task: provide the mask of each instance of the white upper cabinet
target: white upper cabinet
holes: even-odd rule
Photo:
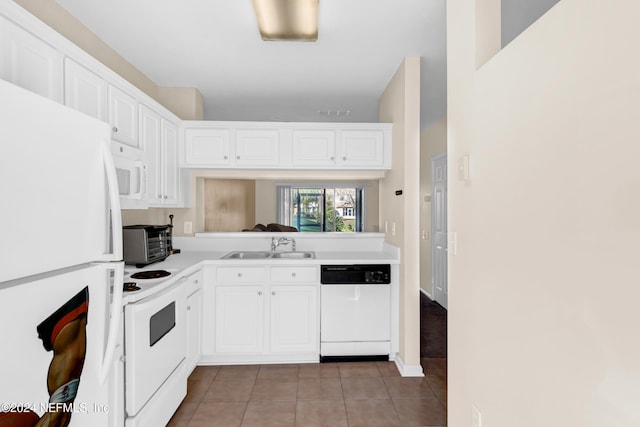
[[[338,162],[343,166],[351,166],[360,168],[368,166],[378,166],[384,164],[384,134],[382,130],[340,130],[340,151],[338,157]]]
[[[109,118],[109,122],[112,127],[112,138],[117,141],[121,142],[132,147],[143,150],[146,148],[140,142],[138,136],[138,102],[135,98],[114,86],[109,85],[108,90]]]
[[[333,166],[336,164],[335,153],[335,130],[301,130],[297,129],[292,131],[292,161],[294,166]]]
[[[371,123],[360,124],[348,123],[275,123],[253,122],[205,122],[191,121],[184,123],[185,135],[181,166],[186,167],[205,167],[248,169],[352,169],[374,170],[391,169],[391,124]]]
[[[144,105],[140,105],[140,139],[141,143],[145,148],[145,152],[147,160],[147,172],[148,176],[147,191],[147,196],[149,204],[160,204],[162,200],[162,165],[161,156],[162,152],[161,143],[161,118],[159,114]]]
[[[16,85],[58,102],[62,102],[62,55],[54,48],[35,36],[0,16],[0,77]]]
[[[162,163],[164,173],[162,181],[163,195],[162,205],[175,205],[179,203],[178,142],[178,127],[173,123],[162,117],[161,124]]]
[[[279,129],[237,129],[235,133],[235,164],[237,167],[276,166],[279,164]]]
[[[107,84],[105,80],[69,58],[65,58],[64,63],[64,102],[67,106],[103,121],[108,121],[107,106]]]
[[[145,147],[145,151],[148,162],[148,201],[150,206],[159,206],[176,205],[178,201],[178,166],[177,162],[178,148],[178,129],[176,125],[164,118],[154,111],[144,105],[140,105],[140,143]]]
[[[184,147],[184,163],[188,165],[207,167],[208,166],[220,166],[229,165],[231,160],[231,155],[230,151],[231,143],[231,129],[227,128],[187,128],[185,132]]]

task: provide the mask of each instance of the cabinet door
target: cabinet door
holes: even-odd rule
[[[187,373],[193,371],[201,356],[202,312],[202,291],[198,290],[187,298],[187,353],[186,357]]]
[[[317,352],[319,348],[318,295],[318,285],[272,285],[270,299],[270,351],[276,353],[305,352]]]
[[[33,92],[58,102],[62,102],[62,58],[61,54],[45,42],[0,16],[0,78]]]
[[[279,159],[279,130],[275,129],[258,130],[248,129],[240,129],[236,131],[235,145],[236,153],[235,162],[236,166],[273,166],[278,165]]]
[[[147,147],[139,144],[138,133],[138,104],[136,99],[115,87],[110,85],[108,89],[109,121],[112,126],[112,138],[127,145],[143,150]]]
[[[178,151],[178,129],[176,125],[163,118],[161,122],[162,161],[164,174],[163,179],[163,205],[173,205],[178,203],[179,196],[178,192],[179,186]]]
[[[185,134],[185,164],[191,166],[222,166],[230,164],[230,150],[231,130],[226,128],[219,129],[186,129]]]
[[[108,121],[107,106],[107,82],[100,77],[69,58],[65,58],[64,63],[64,73],[65,77],[64,94],[64,99],[65,105],[98,119],[104,121]]]
[[[142,104],[140,107],[140,139],[141,143],[145,148],[145,153],[148,161],[147,170],[148,175],[147,194],[149,204],[156,205],[161,204],[163,199],[162,176],[162,171],[163,167],[162,162],[161,131],[161,116]]]
[[[376,167],[381,167],[384,163],[384,132],[380,130],[344,130],[340,132],[340,152],[338,158],[339,165],[357,168]]]
[[[219,353],[263,353],[264,319],[264,286],[244,285],[217,285],[215,295],[216,300],[215,307],[215,344],[215,351]]]
[[[335,157],[335,131],[331,130],[293,130],[293,166],[334,166],[336,162]]]

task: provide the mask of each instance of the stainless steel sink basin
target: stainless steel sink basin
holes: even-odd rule
[[[258,251],[234,251],[223,256],[222,259],[247,259],[251,260],[272,258],[277,259],[311,259],[315,258],[315,253],[312,251],[304,251],[280,252]]]
[[[276,258],[297,259],[306,259],[315,258],[315,253],[310,251],[302,251],[298,252],[297,251],[293,252],[276,252],[272,254],[272,258]]]
[[[222,257],[224,259],[260,259],[269,258],[271,255],[271,253],[267,251],[237,251],[235,252],[231,252]]]

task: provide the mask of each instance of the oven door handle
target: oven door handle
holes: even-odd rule
[[[112,298],[110,306],[110,313],[108,333],[105,350],[100,369],[100,383],[104,384],[108,376],[112,366],[117,349],[120,345],[117,341],[119,336],[120,322],[122,315],[123,286],[121,285],[124,281],[124,262],[109,264],[102,264],[106,270],[114,270],[114,280]]]

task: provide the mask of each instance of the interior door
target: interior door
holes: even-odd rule
[[[432,158],[432,267],[432,281],[434,300],[447,309],[448,292],[447,261],[447,157],[445,153]]]

